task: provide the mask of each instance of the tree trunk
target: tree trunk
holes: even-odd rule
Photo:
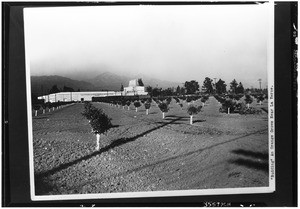
[[[146,115],[150,114],[149,113],[149,109],[146,109]]]
[[[54,108],[53,106],[53,110],[54,112]]]
[[[202,102],[202,106],[204,107],[205,103]]]
[[[260,105],[262,105],[262,101],[260,101]]]
[[[100,134],[96,134],[97,141],[96,142],[96,151],[99,151],[100,145]]]
[[[35,110],[35,116],[37,116],[37,110]]]
[[[230,114],[230,108],[228,108],[228,114]]]
[[[124,105],[123,108],[124,110]]]
[[[129,105],[128,107],[128,111],[130,109]]]
[[[48,111],[49,113],[51,110],[51,108],[49,108]]]
[[[165,117],[165,113],[163,111],[162,115],[163,113],[163,120]]]
[[[136,113],[138,109],[136,106]]]
[[[194,124],[193,123],[193,115],[190,115],[190,125]]]
[[[248,102],[247,105],[248,110],[250,105]]]
[[[43,109],[43,114],[45,114],[45,109]]]

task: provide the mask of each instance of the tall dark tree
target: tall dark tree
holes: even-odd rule
[[[70,87],[64,86],[63,88],[63,92],[74,92],[74,89]]]
[[[179,95],[180,95],[181,91],[180,90],[180,86],[178,84],[178,87],[176,89],[176,94]]]
[[[58,89],[57,85],[53,85],[49,92],[51,94],[60,92],[60,89]]]
[[[138,85],[140,86],[144,86],[143,82],[141,78],[139,78],[138,81]]]
[[[218,94],[221,94],[226,92],[226,86],[228,86],[224,83],[226,82],[221,79],[219,79],[219,80],[216,84],[216,90]]]
[[[203,83],[203,87],[206,89],[206,93],[212,93],[213,92],[213,88],[212,83],[213,80],[208,77],[206,77]]]
[[[148,92],[148,93],[152,98],[153,94],[153,88],[151,86],[147,86],[146,88],[145,86],[145,91]]]
[[[230,88],[234,94],[235,92],[236,94],[236,89],[238,85],[237,81],[234,79],[230,84]]]
[[[120,91],[124,91],[124,88],[122,83],[121,86]]]
[[[154,89],[153,87],[152,95],[153,97],[157,97],[161,95],[161,93],[162,89],[160,88],[155,87]]]
[[[241,82],[240,82],[238,86],[236,87],[236,91],[237,95],[238,93],[243,94],[244,92],[244,88]]]
[[[181,87],[180,92],[181,95],[185,95],[186,91],[184,87]]]
[[[186,93],[189,94],[195,94],[198,90],[199,92],[199,85],[197,81],[193,80],[189,81],[190,82],[186,81],[184,85],[186,89]]]

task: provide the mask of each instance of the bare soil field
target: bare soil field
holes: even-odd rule
[[[107,115],[112,118],[112,123],[114,127],[109,130],[106,136],[101,136],[101,145],[99,151],[95,151],[96,137],[91,131],[89,123],[81,114],[85,104],[79,103],[48,113],[33,118],[33,137],[34,159],[35,183],[36,195],[78,194],[95,193],[154,191],[200,189],[252,187],[268,186],[268,118],[266,113],[255,115],[223,114],[219,112],[220,105],[214,97],[210,97],[200,113],[194,117],[194,124],[190,125],[185,102],[183,109],[172,100],[169,112],[164,120],[158,107],[153,102],[147,116],[144,106],[140,107],[136,113],[132,104],[130,110],[115,107],[105,103],[92,103],[97,107],[102,108]],[[268,106],[266,102],[261,107],[254,102],[251,106],[259,108]],[[199,101],[194,104],[201,104]]]

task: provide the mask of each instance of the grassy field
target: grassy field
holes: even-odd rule
[[[133,104],[130,110],[114,107],[104,103],[92,103],[97,107],[102,108],[107,115],[112,118],[113,128],[109,130],[106,136],[101,136],[101,146],[99,151],[95,151],[96,139],[87,120],[81,115],[84,105],[79,103],[51,112],[33,118],[33,137],[36,195],[124,192],[177,190],[223,188],[254,187],[268,186],[268,118],[266,113],[255,115],[223,114],[218,112],[220,105],[214,97],[210,97],[200,113],[194,117],[194,124],[190,125],[185,102],[183,109],[172,100],[170,109],[164,120],[158,108],[153,102],[148,116],[143,105],[136,113]],[[252,103],[251,107],[268,107],[265,101],[262,106]],[[198,105],[202,102],[194,102]]]

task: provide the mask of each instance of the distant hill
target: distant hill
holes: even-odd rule
[[[90,91],[95,90],[95,86],[85,81],[81,81],[75,80],[60,76],[55,75],[51,76],[31,76],[31,88],[32,94],[39,96],[39,95],[48,94],[53,85],[57,85],[58,88],[61,89],[65,86],[73,88],[76,92],[79,88],[81,92],[82,91]]]
[[[91,79],[88,79],[84,81],[80,81],[56,75],[46,76],[31,76],[31,87],[32,93],[38,96],[48,94],[53,85],[57,85],[58,88],[61,89],[65,86],[73,88],[76,92],[79,88],[81,92],[82,91],[92,91],[109,90],[120,91],[122,83],[124,87],[128,86],[130,80],[135,79],[141,78],[145,86],[160,87],[160,88],[177,87],[180,83],[165,81],[141,75],[138,75],[134,77],[125,76],[117,75],[113,73],[108,72],[104,72],[95,77]]]
[[[133,77],[117,75],[113,73],[107,72],[103,72],[105,73],[100,74],[92,79],[86,80],[88,82],[94,85],[97,89],[108,90],[112,90],[119,91],[122,83],[124,87],[128,86],[130,80],[135,79],[141,78],[145,86],[150,86],[155,87],[157,86],[161,88],[176,87],[181,84],[180,83],[174,82],[164,81],[146,76],[140,74]]]
[[[109,72],[105,72],[100,74],[99,75],[94,77],[94,78],[86,80],[88,82],[95,86],[97,89],[102,90],[110,90],[119,91],[121,88],[122,83],[124,87],[128,86],[129,80],[133,79],[135,78],[131,78],[124,76],[120,76]]]

